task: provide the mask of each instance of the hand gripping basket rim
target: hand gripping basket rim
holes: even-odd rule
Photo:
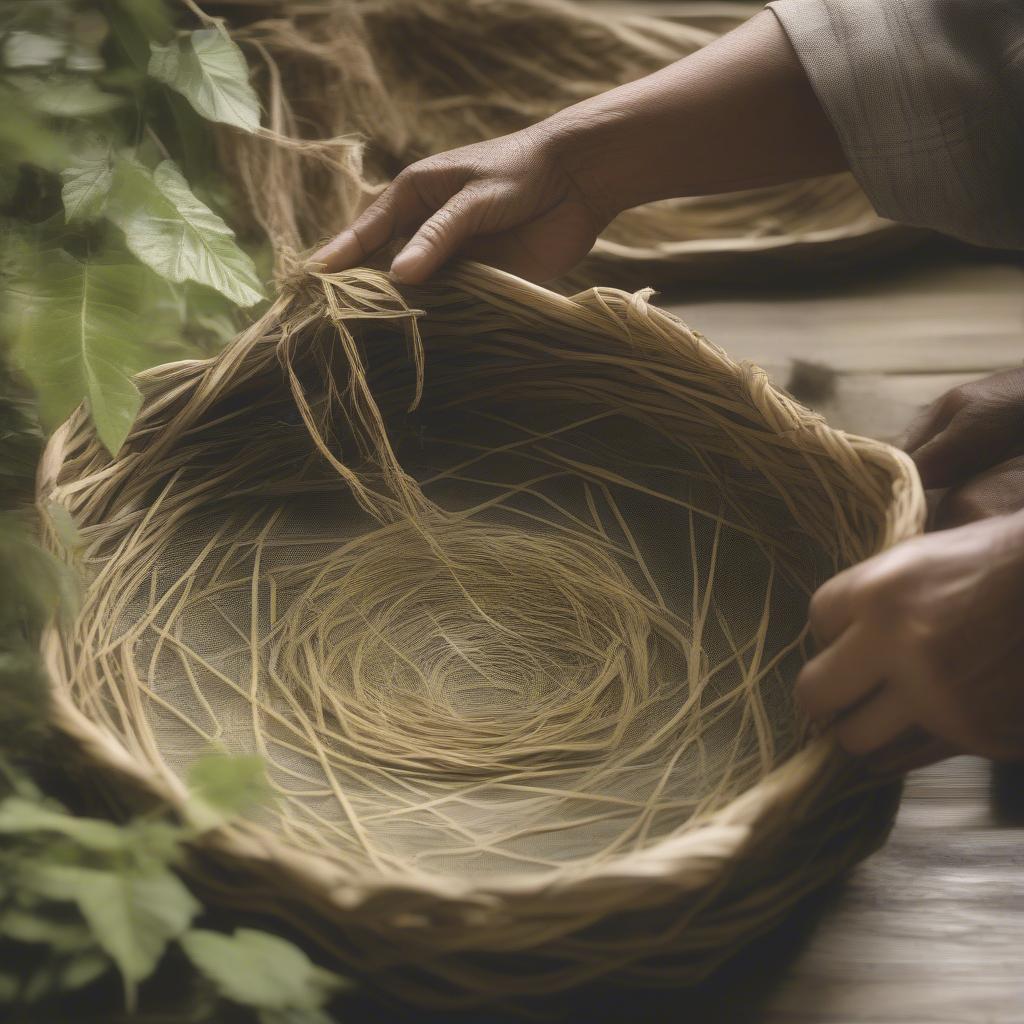
[[[522,876],[480,882],[425,873],[352,870],[296,849],[256,823],[241,822],[213,830],[196,840],[197,863],[209,856],[280,888],[283,881],[301,904],[395,944],[397,951],[377,959],[401,963],[400,947],[432,948],[433,954],[488,949],[502,954],[532,947],[528,936],[514,926],[516,913],[544,913],[547,938],[573,936],[587,919],[663,905],[671,895],[695,899],[702,907],[730,882],[731,869],[755,848],[759,858],[785,845],[792,831],[858,794],[866,796],[856,818],[872,800],[885,808],[873,827],[846,829],[845,848],[824,865],[812,856],[803,878],[784,878],[741,935],[717,939],[718,950],[696,974],[703,974],[734,949],[775,922],[801,896],[878,847],[887,832],[894,804],[874,780],[865,780],[828,738],[814,740],[731,802],[683,832],[583,869],[576,865],[533,878]],[[762,369],[738,363],[665,311],[648,305],[645,295],[598,288],[568,298],[479,264],[465,263],[445,273],[445,284],[533,320],[540,314],[554,323],[580,319],[622,337],[626,317],[644,316],[663,331],[684,337],[704,359],[741,384],[747,398],[774,431],[852,467],[878,466],[891,478],[891,493],[876,547],[878,551],[922,531],[925,499],[910,458],[883,443],[837,431],[772,385]],[[186,799],[185,786],[162,761],[136,759],[119,740],[82,714],[65,687],[70,675],[60,629],[52,622],[43,633],[42,652],[51,682],[53,722],[92,763],[181,811]],[[148,418],[207,374],[222,372],[260,339],[260,326],[280,315],[296,297],[288,291],[265,316],[216,358],[167,364],[141,373],[137,379],[144,392],[159,382],[164,390],[161,400],[144,403],[133,433],[146,431]],[[41,461],[37,495],[46,543],[59,552],[60,542],[46,512],[51,501],[60,499],[59,477],[74,438],[92,434],[86,413],[80,408],[52,437]],[[602,971],[583,959],[529,991],[566,988]],[[436,964],[425,971],[457,989],[476,989],[473,1001],[489,996],[450,965]],[[425,1003],[452,1005],[428,985],[414,998]],[[338,954],[359,967],[360,956],[349,949]]]

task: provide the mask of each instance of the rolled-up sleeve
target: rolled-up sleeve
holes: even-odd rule
[[[1024,0],[776,0],[768,4],[785,29],[820,101],[837,132],[851,168],[880,215],[911,225],[930,227],[980,245],[1024,249]]]

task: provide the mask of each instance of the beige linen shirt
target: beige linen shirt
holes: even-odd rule
[[[786,31],[824,109],[836,129],[851,168],[880,215],[908,224],[930,227],[983,246],[1024,249],[1024,0],[776,0],[768,4]]]

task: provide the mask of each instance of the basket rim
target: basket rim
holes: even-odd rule
[[[384,893],[414,893],[479,909],[512,904],[519,898],[551,895],[585,897],[593,893],[595,881],[620,879],[621,898],[615,907],[639,907],[663,900],[665,885],[678,892],[696,892],[721,882],[729,866],[758,836],[758,827],[770,821],[790,821],[827,794],[838,773],[850,770],[850,761],[826,735],[812,740],[734,799],[678,833],[669,834],[640,849],[622,852],[586,868],[574,863],[547,872],[471,879],[408,869],[401,872],[346,866],[320,855],[296,849],[267,827],[243,820],[219,826],[194,839],[195,846],[273,870],[279,881],[283,875],[308,897],[342,912],[351,912]],[[632,293],[612,288],[591,288],[568,297],[483,264],[464,262],[446,271],[446,282],[486,300],[500,288],[503,305],[556,316],[585,314],[621,331],[605,301],[613,297],[644,313],[666,330],[684,329],[701,354],[744,381],[748,395],[768,421],[787,433],[794,431],[812,436],[818,450],[834,454],[835,442],[862,463],[883,467],[891,477],[890,498],[874,554],[921,532],[925,517],[925,499],[914,464],[906,454],[881,441],[837,430],[772,384],[763,369],[737,361],[668,312],[647,304],[650,289]],[[133,756],[119,739],[85,716],[61,684],[62,634],[55,618],[44,628],[40,647],[49,682],[52,724],[74,742],[90,760],[183,814],[189,794],[183,781],[164,763]],[[36,504],[47,542],[56,543],[47,508],[72,436],[87,423],[82,406],[52,435],[44,450],[37,477]],[[140,372],[134,379],[141,384],[175,373],[199,374],[239,343],[239,339],[209,359],[173,361]],[[658,882],[641,892],[643,880]]]

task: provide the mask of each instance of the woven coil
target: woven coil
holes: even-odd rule
[[[193,869],[219,881],[223,898],[287,917],[344,964],[382,982],[400,978],[404,997],[431,1006],[519,999],[564,990],[606,973],[647,983],[693,981],[883,839],[893,814],[893,788],[866,782],[825,740],[810,738],[791,701],[792,680],[806,656],[806,602],[828,576],[922,529],[924,499],[909,459],[884,444],[840,433],[638,294],[596,288],[569,299],[480,265],[462,264],[426,286],[399,289],[375,269],[305,278],[216,359],[170,364],[139,376],[145,404],[124,449],[112,460],[79,410],[51,439],[40,471],[39,510],[65,507],[80,525],[83,549],[66,551],[56,529],[46,529],[48,545],[81,573],[85,596],[74,628],[48,630],[42,647],[53,683],[55,719],[94,763],[180,807],[188,765],[212,745],[264,757],[277,798],[256,817],[197,840]]]

